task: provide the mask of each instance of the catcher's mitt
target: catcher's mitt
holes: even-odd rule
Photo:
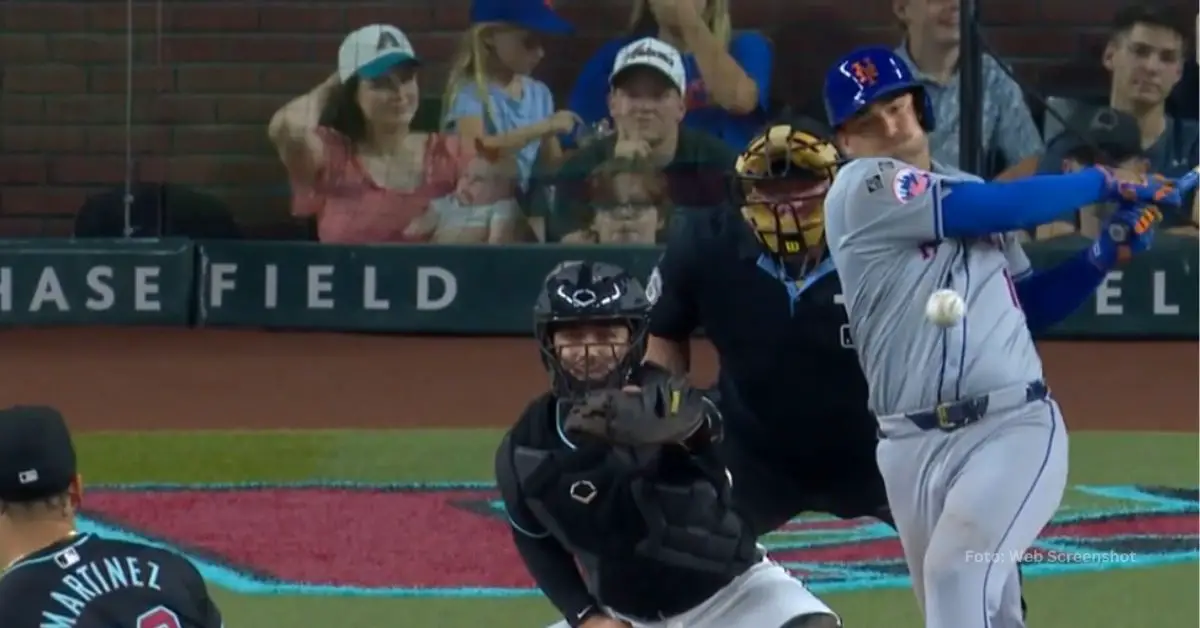
[[[563,427],[568,435],[585,435],[610,444],[636,447],[645,445],[682,444],[697,438],[711,438],[715,411],[699,390],[692,387],[682,378],[663,378],[635,391],[628,391],[611,389],[592,392],[568,411]]]

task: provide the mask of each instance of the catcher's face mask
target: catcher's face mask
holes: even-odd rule
[[[555,361],[563,373],[588,388],[610,387],[614,375],[623,376],[620,372],[630,351],[632,334],[629,326],[617,322],[607,323],[583,323],[559,325],[552,330],[551,341]]]
[[[794,280],[802,277],[806,268],[825,247],[824,202],[837,167],[838,153],[831,143],[789,125],[776,125],[754,139],[738,159],[735,168],[741,195],[744,200],[741,212],[763,249],[786,267]]]

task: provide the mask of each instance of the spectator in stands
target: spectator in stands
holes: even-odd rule
[[[585,228],[568,234],[561,239],[563,243],[637,244],[651,245],[659,242],[672,212],[666,179],[641,157],[631,159],[618,157],[606,162],[596,169],[588,179],[590,217]]]
[[[1130,116],[1136,126],[1140,149],[1146,158],[1149,172],[1173,178],[1180,176],[1195,167],[1200,159],[1197,122],[1167,115],[1166,99],[1181,77],[1189,34],[1180,26],[1185,20],[1156,5],[1138,3],[1120,11],[1115,16],[1109,40],[1103,54],[1102,63],[1112,76],[1109,101],[1111,109]],[[1192,194],[1190,211],[1169,211],[1164,214],[1163,228],[1170,233],[1191,235],[1197,233],[1195,223],[1200,213],[1200,197]],[[1064,160],[1064,146],[1071,146],[1078,130],[1069,127],[1049,142],[1046,156],[1042,161],[1042,170],[1052,170]],[[1109,119],[1108,108],[1092,108],[1076,103],[1074,117]],[[1128,124],[1124,115],[1115,117],[1126,128]],[[1087,129],[1086,121],[1080,128]]]
[[[1136,118],[1152,171],[1171,177],[1180,176],[1197,165],[1198,136],[1197,121],[1183,120],[1167,115],[1165,107],[1167,98],[1182,76],[1186,47],[1191,38],[1182,25],[1186,23],[1186,18],[1174,15],[1166,9],[1144,2],[1140,2],[1118,12],[1115,17],[1110,37],[1103,54],[1103,66],[1111,73],[1110,106]]]
[[[536,163],[553,169],[561,165],[562,147],[556,135],[571,133],[579,124],[577,116],[565,110],[555,113],[553,97],[546,84],[529,76],[544,56],[540,35],[545,34],[564,34],[572,31],[571,25],[553,11],[544,0],[474,0],[471,7],[471,27],[464,33],[460,49],[451,66],[444,100],[443,125],[449,131],[455,131],[470,147],[480,143],[482,148],[494,154],[515,154],[519,168],[519,185],[525,190]]]
[[[580,228],[579,219],[588,216],[586,180],[596,168],[613,157],[636,159],[665,174],[672,203],[676,206],[718,205],[728,197],[727,174],[738,154],[727,144],[707,133],[684,126],[686,77],[681,53],[665,42],[650,37],[632,42],[620,50],[610,71],[609,114],[614,121],[616,133],[593,142],[573,154],[565,163],[555,179],[559,184],[547,229],[547,241],[556,240],[565,232]]]
[[[1051,142],[1039,163],[1039,174],[1054,174],[1077,171],[1097,164],[1115,169],[1122,178],[1135,179],[1148,173],[1149,164],[1141,144],[1140,132],[1136,120],[1128,114],[1107,108],[1101,110],[1080,112],[1067,121],[1067,127],[1070,131],[1060,135]],[[1108,203],[1083,207],[1073,220],[1054,222],[1037,228],[1036,239],[1045,239],[1078,232],[1090,238],[1096,237],[1099,226],[1112,210]]]
[[[517,176],[515,159],[492,161],[480,155],[471,160],[461,176],[453,193],[431,201],[429,210],[406,228],[405,235],[411,239],[443,244],[504,244],[528,239],[524,232],[523,216],[516,199],[512,194],[512,182]]]
[[[686,125],[718,137],[735,150],[743,148],[767,120],[773,57],[770,43],[762,34],[751,32],[733,34],[728,8],[728,0],[634,0],[628,34],[605,43],[582,68],[569,99],[569,108],[580,115],[587,125],[612,125],[607,104],[609,74],[619,51],[632,41],[646,37],[655,37],[684,52]]]
[[[895,52],[907,61],[933,101],[935,128],[931,135],[931,148],[934,160],[958,168],[960,161],[960,85],[958,67],[960,51],[960,17],[959,0],[893,0],[893,12],[903,27],[905,38]],[[982,136],[989,163],[998,158],[1003,163],[990,165],[989,171],[976,173],[987,178],[1004,168],[1001,178],[1009,178],[1031,174],[1036,168],[1037,156],[1043,149],[1042,141],[1020,87],[997,58],[985,52],[982,59],[983,87]]]
[[[431,200],[453,193],[472,155],[455,136],[412,132],[410,125],[419,104],[417,73],[419,61],[406,35],[394,26],[374,24],[349,33],[339,49],[337,72],[311,91],[291,101],[273,115],[267,131],[291,177],[293,212],[296,216],[316,218],[319,240],[330,243],[425,242],[430,234],[410,235],[406,229],[429,210]]]
[[[1168,98],[1167,111],[1180,118],[1196,120],[1200,117],[1200,99],[1196,98],[1200,91],[1200,40],[1193,41],[1195,56],[1188,59],[1184,65],[1181,79]],[[1192,33],[1200,36],[1200,12],[1196,19],[1196,30]]]

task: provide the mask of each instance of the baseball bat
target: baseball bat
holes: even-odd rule
[[[1181,197],[1186,195],[1196,188],[1200,181],[1200,166],[1198,166],[1176,180],[1175,186]],[[1127,241],[1129,236],[1129,226],[1118,223],[1113,223],[1108,226],[1108,235],[1115,243],[1123,243]]]

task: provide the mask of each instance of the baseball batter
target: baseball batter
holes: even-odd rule
[[[869,385],[870,404],[881,430],[877,458],[927,628],[1021,627],[1017,562],[1058,508],[1067,481],[1068,441],[1060,409],[1050,395],[1030,332],[1058,322],[1082,304],[1123,255],[1147,249],[1160,212],[1150,203],[1178,203],[1179,193],[1166,180],[1136,185],[1120,183],[1100,168],[1074,174],[993,184],[931,161],[927,134],[934,122],[928,98],[903,61],[884,48],[861,48],[843,58],[827,73],[824,91],[827,112],[841,148],[853,160],[839,170],[826,201],[827,237],[842,283],[852,336]],[[1057,267],[1035,272],[1016,239],[1004,233],[1045,223],[1084,205],[1107,200],[1122,203],[1097,243]],[[966,316],[954,325],[937,326],[925,318],[926,299],[940,289],[952,289],[966,300]]]

